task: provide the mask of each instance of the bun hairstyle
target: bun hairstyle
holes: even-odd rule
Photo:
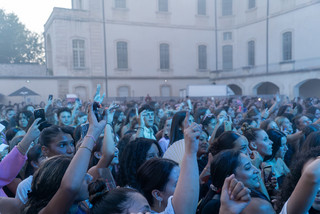
[[[262,130],[263,129],[255,128],[254,128],[247,123],[246,122],[242,124],[241,129],[241,130],[243,134],[247,139],[250,142],[255,140],[257,136],[257,132]]]
[[[89,199],[90,203],[94,205],[95,204],[99,201],[100,201],[102,197],[108,193],[106,184],[105,183],[102,179],[99,179],[94,182],[90,183],[88,187],[89,195]]]

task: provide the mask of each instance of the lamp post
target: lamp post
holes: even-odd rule
[[[106,34],[105,17],[105,7],[104,0],[102,0],[102,17],[103,21],[102,19],[103,29],[104,49],[104,59],[105,75],[105,90],[106,98],[110,97],[109,96],[108,89],[108,78],[107,73],[108,75],[107,68],[107,49],[106,45],[107,43],[106,38]]]

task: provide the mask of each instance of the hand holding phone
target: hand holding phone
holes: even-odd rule
[[[45,113],[44,109],[40,108],[41,109],[37,109],[34,111],[34,115],[35,119],[40,118],[42,119],[37,123],[39,124],[45,121]]]

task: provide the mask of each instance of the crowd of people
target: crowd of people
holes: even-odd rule
[[[24,104],[0,106],[0,127],[1,131],[0,146],[0,214],[7,214],[46,214],[57,213],[80,214],[84,213],[101,214],[135,213],[200,214],[219,213],[224,214],[253,213],[270,214],[274,213],[291,214],[320,213],[320,101],[316,98],[296,98],[292,100],[286,97],[277,95],[271,98],[251,97],[242,97],[171,100],[156,102],[149,97],[140,102],[131,101],[116,103],[106,103],[97,86],[97,92],[90,103],[78,100],[66,102],[50,97],[47,102],[37,106]]]

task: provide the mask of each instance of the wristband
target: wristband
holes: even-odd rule
[[[96,140],[95,139],[92,135],[91,135],[87,135],[84,137],[88,137],[92,139],[95,145]]]
[[[86,149],[90,151],[91,154],[92,152],[92,150],[85,146],[80,146],[79,149],[82,148]]]

